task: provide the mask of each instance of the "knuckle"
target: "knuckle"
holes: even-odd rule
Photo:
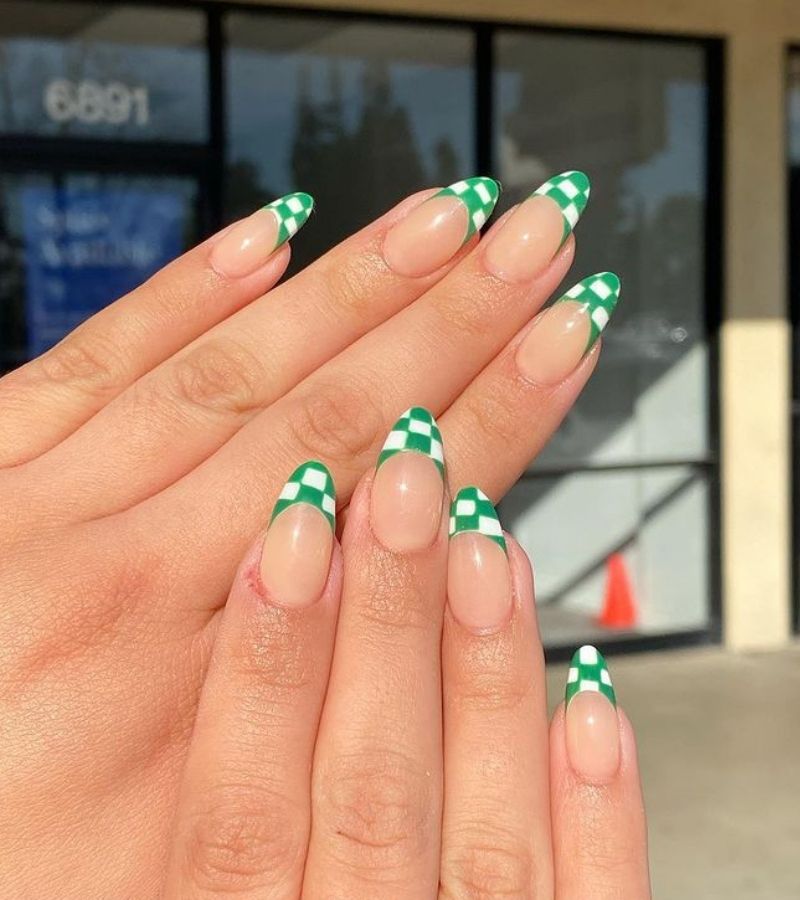
[[[512,654],[501,652],[491,659],[480,659],[470,666],[461,678],[457,679],[448,690],[449,699],[456,707],[487,712],[512,713],[523,707],[529,702],[534,689],[533,676],[526,666],[524,671],[519,663],[514,661]],[[508,667],[504,670],[499,663],[503,659]]]
[[[437,297],[435,308],[443,321],[445,329],[456,341],[465,338],[486,338],[507,306],[507,298],[498,292],[497,286],[489,276],[483,278],[476,276],[476,280],[466,289],[453,290],[444,287]]]
[[[361,319],[374,308],[375,296],[380,287],[379,281],[384,277],[381,267],[371,253],[347,253],[343,255],[338,254],[320,271],[321,287],[319,292],[324,304],[324,309],[335,311],[341,317]]]
[[[517,900],[524,900],[531,897],[534,872],[534,862],[531,850],[527,843],[502,830],[490,825],[481,826],[471,825],[473,835],[451,851],[442,870],[442,895],[450,900],[490,900],[494,898],[513,898]]]
[[[480,397],[465,399],[465,411],[472,421],[473,433],[479,434],[493,445],[504,446],[512,445],[519,442],[521,434],[520,429],[520,424],[510,404],[507,396],[502,396],[498,393],[483,392]]]
[[[342,756],[326,771],[322,780],[323,792],[316,805],[327,828],[334,839],[335,850],[341,861],[364,873],[379,874],[383,871],[388,873],[419,859],[424,853],[434,813],[434,800],[429,773],[398,751],[380,750],[375,752],[361,751]]]
[[[303,617],[299,614],[273,605],[259,609],[245,619],[242,636],[231,649],[232,661],[238,675],[246,680],[249,690],[257,691],[260,696],[293,695],[319,680],[320,674],[318,670],[320,662],[316,654],[308,652],[314,641],[312,633],[314,622]]]
[[[173,393],[186,404],[208,411],[244,414],[260,408],[261,367],[253,355],[234,342],[227,339],[215,339],[201,344],[176,360],[171,371]]]
[[[38,372],[43,379],[54,384],[76,387],[88,393],[101,397],[113,394],[124,385],[125,361],[121,351],[110,342],[88,332],[82,334],[80,330],[57,345],[39,359]]]
[[[320,458],[345,465],[366,452],[375,444],[384,427],[382,412],[371,392],[358,386],[359,378],[352,378],[347,386],[343,384],[318,384],[297,403],[293,405],[288,414],[288,424],[292,438],[306,458]]]
[[[192,817],[187,831],[184,860],[187,875],[191,883],[204,890],[232,893],[249,891],[270,884],[283,884],[299,872],[305,852],[306,837],[298,826],[299,812],[283,797],[270,791],[247,784],[229,784],[216,787]]]

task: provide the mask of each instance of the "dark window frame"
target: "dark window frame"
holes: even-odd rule
[[[705,628],[623,638],[610,635],[603,642],[604,651],[622,653],[720,642],[722,634],[721,569],[721,471],[719,369],[719,330],[722,319],[723,277],[723,163],[725,42],[721,34],[691,35],[545,25],[507,21],[404,14],[204,0],[109,0],[103,5],[193,9],[206,14],[209,135],[206,143],[181,144],[154,140],[137,143],[104,139],[0,137],[2,168],[30,168],[32,158],[37,167],[46,167],[49,161],[62,167],[69,161],[92,168],[171,174],[197,174],[203,181],[200,227],[209,234],[222,226],[226,125],[224,16],[233,12],[253,15],[306,17],[315,19],[372,21],[470,29],[473,34],[475,81],[475,158],[478,171],[493,171],[493,41],[496,30],[583,35],[646,42],[691,44],[703,49],[705,65],[707,138],[706,142],[704,319],[708,358],[707,414],[709,449],[705,459],[681,459],[636,463],[536,467],[522,476],[527,480],[579,472],[635,471],[684,466],[700,473],[708,485],[709,563],[708,624]],[[572,647],[556,646],[547,648],[547,660],[567,659]],[[793,267],[791,295],[800,297],[800,271]],[[800,394],[800,353],[794,353],[794,383]],[[795,496],[795,534],[800,533],[800,497]],[[795,629],[800,631],[800,599],[795,600]],[[796,343],[800,343],[800,328],[795,327]],[[65,2],[88,2],[84,0],[61,0]]]

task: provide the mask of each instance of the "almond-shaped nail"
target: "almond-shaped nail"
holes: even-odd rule
[[[227,277],[236,278],[250,275],[263,265],[274,251],[292,237],[307,221],[314,207],[314,199],[306,193],[296,192],[284,196],[263,207],[234,225],[212,249],[210,260],[214,269]]]
[[[620,281],[614,273],[602,272],[588,277],[571,288],[555,303],[539,316],[517,350],[516,359],[518,368],[524,377],[538,384],[555,385],[561,382],[574,370],[605,328],[617,304],[620,294]]]
[[[606,782],[614,777],[619,767],[620,754],[619,722],[616,710],[616,696],[606,663],[602,655],[595,647],[587,645],[577,650],[573,656],[568,673],[565,698],[565,724],[567,751],[572,768],[582,779],[595,783]]]
[[[333,478],[325,465],[315,461],[309,461],[297,468],[285,485],[274,508],[263,546],[259,574],[269,596],[276,604],[292,608],[306,607],[317,601],[321,596],[328,577],[335,523],[336,500]]]
[[[491,238],[486,248],[484,260],[488,270],[504,281],[515,283],[532,279],[544,269],[575,227],[589,199],[590,185],[588,177],[580,171],[569,171],[553,177],[538,188],[505,220],[501,228]]]
[[[426,548],[435,540],[441,519],[444,488],[444,458],[441,434],[433,416],[424,408],[412,407],[399,418],[388,435],[378,459],[371,495],[371,521],[373,530],[380,543],[394,552],[409,552]]]
[[[388,231],[384,240],[383,251],[385,262],[395,273],[408,277],[421,277],[432,273],[447,263],[468,239],[483,226],[495,207],[500,191],[500,185],[491,178],[479,176],[466,179],[450,185],[422,203]]]
[[[461,489],[452,502],[449,523],[450,547],[448,561],[448,601],[453,616],[466,628],[477,633],[490,633],[499,629],[508,621],[512,607],[511,580],[505,538],[494,507],[486,494],[477,487],[471,486]]]

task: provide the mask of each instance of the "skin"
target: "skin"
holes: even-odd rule
[[[222,610],[240,559],[253,534],[263,527],[286,476],[300,460],[317,456],[332,469],[343,506],[399,413],[414,402],[428,406],[439,418],[454,484],[479,482],[493,499],[500,497],[553,433],[590,375],[598,354],[594,350],[560,385],[543,387],[520,377],[514,354],[531,319],[565,275],[575,250],[572,238],[531,281],[509,284],[487,271],[477,236],[437,271],[421,278],[398,275],[386,266],[380,251],[388,230],[431,192],[411,198],[269,294],[289,259],[285,246],[246,279],[225,278],[208,261],[218,235],[173,263],[137,290],[91,319],[53,350],[0,380],[0,713],[4,726],[0,733],[0,881],[12,896],[34,896],[45,882],[62,898],[159,896],[184,762]]]
[[[565,751],[562,709],[548,729],[542,647],[536,621],[531,570],[522,549],[507,536],[514,609],[503,625],[488,634],[463,625],[446,602],[447,571],[464,563],[448,552],[445,514],[432,540],[422,515],[417,550],[391,551],[376,536],[369,500],[376,481],[368,474],[355,492],[341,546],[335,550],[326,588],[319,602],[297,610],[282,608],[259,577],[260,540],[251,548],[237,574],[213,652],[182,785],[165,886],[165,900],[202,897],[409,898],[515,897],[572,899],[649,897],[645,830],[633,736],[627,720],[621,719],[622,765],[599,786],[575,774]]]

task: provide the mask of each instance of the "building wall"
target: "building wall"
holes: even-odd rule
[[[492,0],[362,0],[283,1],[280,5],[511,21],[557,26],[724,37],[726,93],[724,197],[724,317],[720,338],[720,394],[721,400],[723,612],[726,644],[735,649],[777,646],[789,640],[791,615],[790,438],[790,327],[787,315],[787,238],[785,125],[785,58],[787,45],[800,41],[800,5],[792,0],[602,0]]]

